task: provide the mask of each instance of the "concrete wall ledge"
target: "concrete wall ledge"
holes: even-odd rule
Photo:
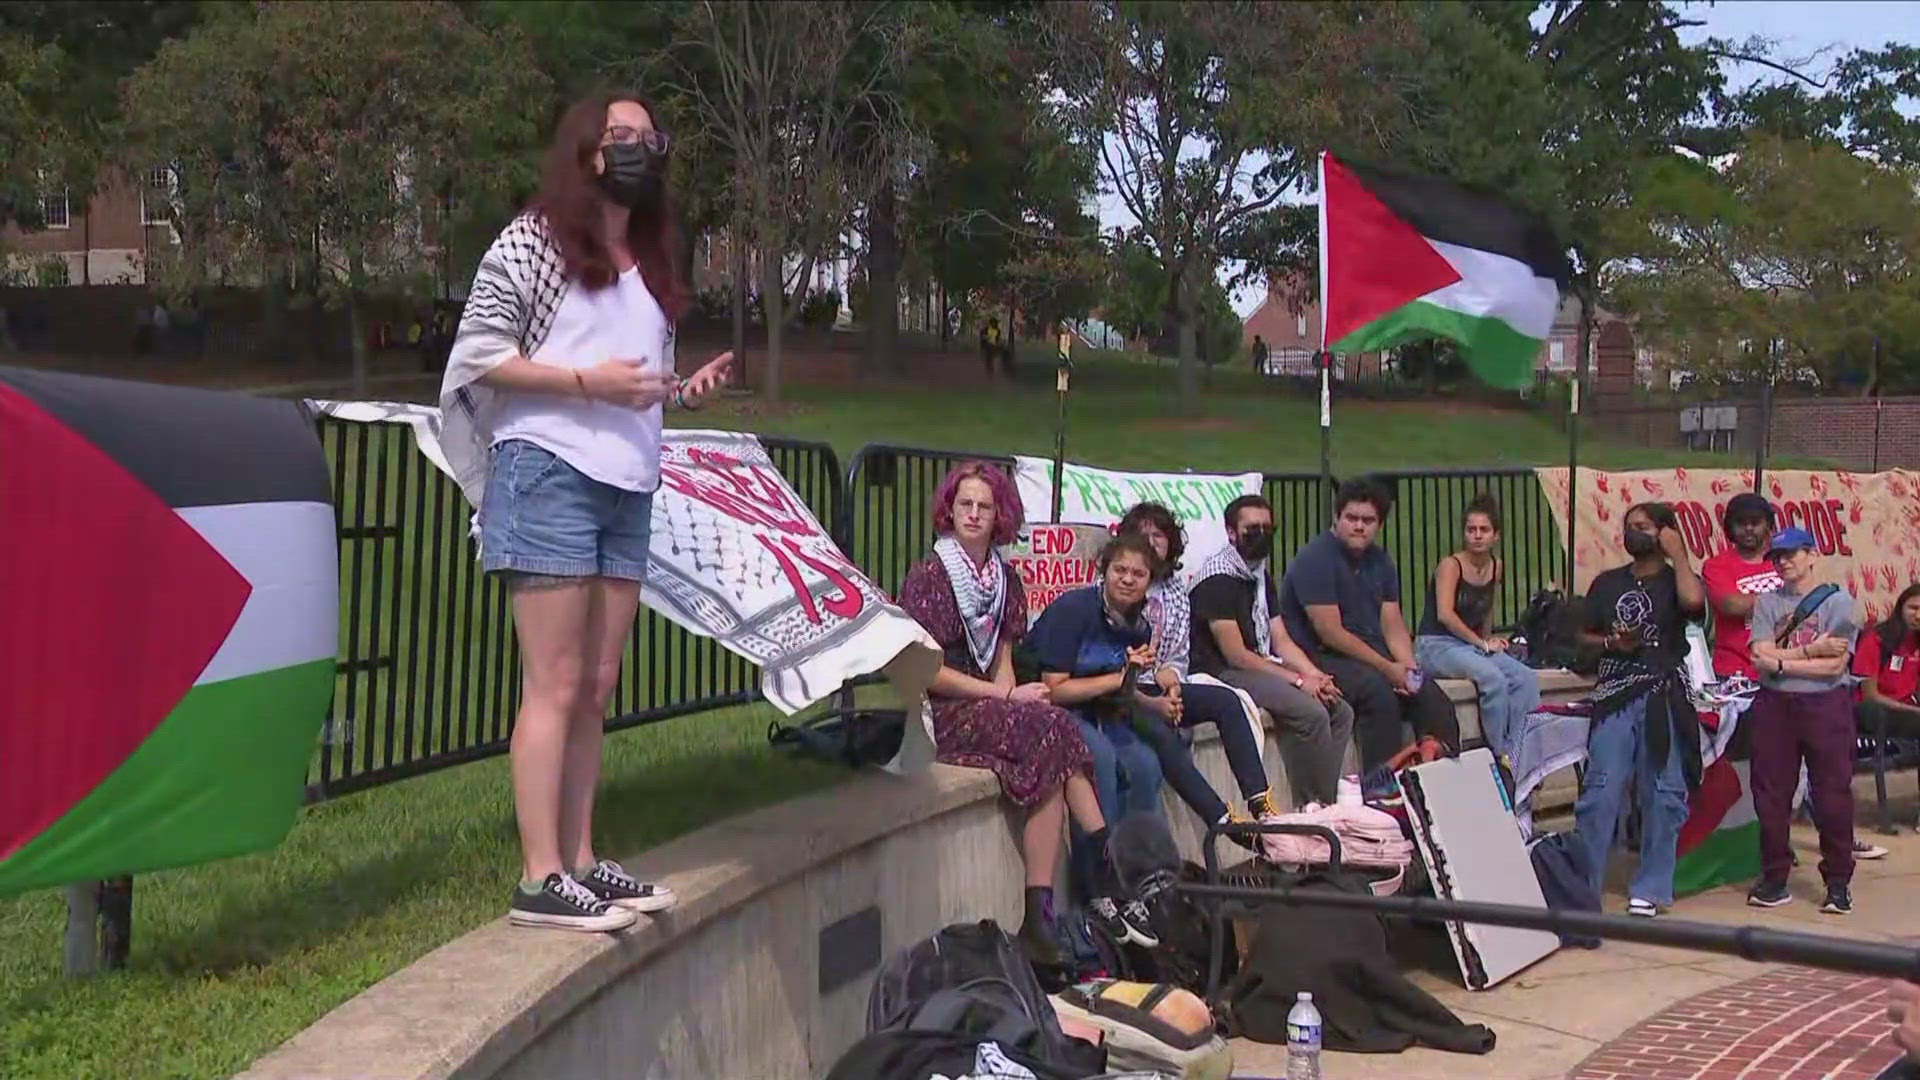
[[[710,825],[626,861],[636,875],[672,886],[680,907],[615,936],[514,928],[502,917],[444,945],[340,1006],[241,1073],[244,1080],[426,1080],[522,1077],[752,1078],[758,1080],[817,1077],[863,1028],[871,966],[838,986],[821,987],[823,929],[855,916],[875,927],[881,957],[951,922],[992,917],[1010,928],[1018,922],[1021,878],[1015,823],[989,772],[938,765],[915,777],[863,774],[834,787]],[[1223,795],[1236,795],[1218,738],[1209,728],[1195,742],[1196,761]],[[1197,858],[1201,832],[1191,811],[1169,802],[1168,815],[1184,853]],[[1542,685],[1550,701],[1582,694],[1590,681],[1548,671]],[[1470,741],[1479,731],[1470,685],[1448,686]],[[1269,733],[1265,748],[1269,774],[1278,774],[1278,749]]]

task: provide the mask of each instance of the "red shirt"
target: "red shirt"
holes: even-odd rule
[[[1874,679],[1882,695],[1895,700],[1913,703],[1920,688],[1920,643],[1911,631],[1907,633],[1891,657],[1884,657],[1877,626],[1869,626],[1862,634],[1856,648],[1852,672],[1862,679]]]
[[[1705,560],[1700,569],[1709,604],[1713,611],[1712,665],[1717,676],[1726,678],[1739,673],[1753,679],[1756,675],[1749,653],[1750,635],[1750,618],[1738,619],[1720,614],[1719,603],[1722,598],[1733,595],[1756,596],[1781,587],[1781,579],[1770,561],[1750,561],[1742,557],[1736,549],[1730,546]]]

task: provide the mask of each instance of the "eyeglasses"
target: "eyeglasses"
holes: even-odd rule
[[[664,154],[668,150],[671,140],[666,132],[655,129],[641,129],[625,125],[617,125],[606,128],[603,134],[603,144],[641,145],[654,152]]]

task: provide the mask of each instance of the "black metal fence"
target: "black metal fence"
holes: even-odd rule
[[[1460,547],[1462,516],[1472,497],[1484,491],[1498,498],[1502,510],[1504,578],[1496,602],[1496,619],[1503,623],[1517,619],[1531,595],[1561,577],[1565,556],[1549,509],[1532,469],[1418,471],[1371,474],[1394,490],[1396,507],[1383,528],[1379,541],[1394,558],[1403,580],[1403,608],[1411,623],[1424,611],[1425,587],[1439,561]],[[883,590],[896,591],[908,568],[929,550],[932,540],[931,510],[935,490],[947,470],[963,460],[984,460],[1012,469],[1012,458],[886,445],[868,445],[855,454],[849,468],[847,489],[850,520],[840,537],[850,556]],[[1330,525],[1332,496],[1317,474],[1267,473],[1262,492],[1274,508],[1276,523],[1274,573],[1283,573],[1291,554]],[[1027,507],[1028,518],[1045,517],[1048,507]]]
[[[333,472],[341,544],[341,659],[333,712],[310,770],[308,799],[315,801],[505,752],[519,697],[518,655],[503,587],[479,570],[469,508],[455,484],[418,452],[410,427],[320,419],[319,429]],[[932,545],[931,500],[945,472],[961,460],[986,459],[1011,469],[1011,458],[882,445],[863,447],[843,473],[832,447],[819,443],[762,438],[771,460],[852,559],[889,595]],[[1513,620],[1534,590],[1553,579],[1561,558],[1548,509],[1530,469],[1385,474],[1398,500],[1380,540],[1401,568],[1408,618],[1418,620],[1427,580],[1437,562],[1458,545],[1460,513],[1477,492],[1499,496],[1506,516],[1503,550],[1509,563],[1496,614]],[[757,700],[759,673],[745,660],[645,610],[629,648],[608,727],[618,729]],[[1264,489],[1276,512],[1276,572],[1284,570],[1285,559],[1328,524],[1331,498],[1317,475],[1267,474]]]
[[[504,752],[519,699],[518,655],[503,586],[479,570],[476,545],[469,534],[471,512],[455,482],[428,463],[405,425],[356,423],[321,418],[318,428],[333,471],[340,538],[341,598],[341,658],[333,712],[310,770],[307,799],[315,801]],[[631,641],[608,728],[618,729],[755,700],[759,675],[745,660],[647,610]],[[843,516],[844,476],[831,446],[763,437],[770,458],[820,521],[831,524]]]

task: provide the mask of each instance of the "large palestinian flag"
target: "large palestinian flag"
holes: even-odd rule
[[[332,693],[338,631],[338,569],[329,477],[313,426],[298,403],[0,367],[0,894],[188,864],[277,845],[300,805],[310,753]]]
[[[1488,384],[1518,389],[1531,383],[1538,356],[1558,310],[1560,287],[1571,279],[1571,267],[1550,226],[1500,198],[1438,178],[1398,176],[1344,163],[1323,152],[1320,157],[1320,256],[1324,349],[1340,353],[1372,352],[1411,340],[1437,337],[1455,342],[1468,365]]]

